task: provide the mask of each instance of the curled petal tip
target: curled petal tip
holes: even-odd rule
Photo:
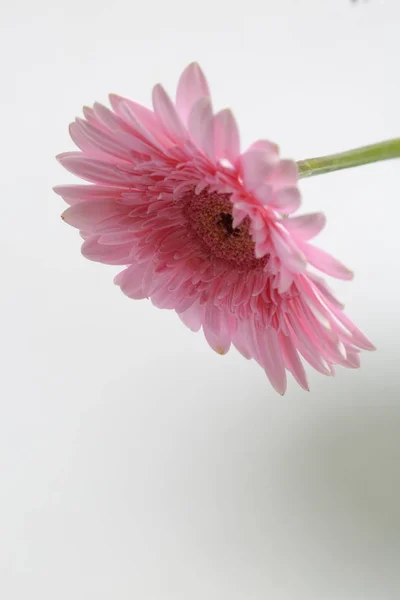
[[[343,279],[346,280],[353,280],[355,275],[354,271],[351,270],[346,267],[344,267],[343,272]]]

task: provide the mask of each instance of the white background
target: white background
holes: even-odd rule
[[[50,187],[75,180],[54,161],[54,154],[74,149],[66,128],[84,104],[106,100],[110,90],[149,104],[152,85],[160,80],[171,93],[185,64],[198,59],[209,78],[217,108],[231,105],[239,122],[245,144],[263,136],[280,144],[283,155],[298,159],[336,151],[400,135],[399,37],[400,7],[399,0],[248,0],[79,1],[19,0],[1,8],[1,244],[0,557],[0,596],[6,600],[294,600],[397,600],[400,596],[400,303],[399,274],[400,162],[393,161],[303,181],[304,211],[325,210],[329,226],[316,242],[356,270],[354,283],[332,282],[350,315],[378,346],[378,353],[364,354],[360,371],[339,369],[335,379],[310,372],[311,393],[306,394],[291,381],[285,398],[274,393],[260,368],[232,351],[223,358],[211,352],[202,336],[186,330],[174,313],[153,308],[149,302],[128,300],[111,282],[117,269],[83,260],[78,233],[59,219],[65,205]]]

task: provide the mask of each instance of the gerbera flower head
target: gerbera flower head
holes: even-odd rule
[[[69,126],[71,137],[81,151],[59,154],[58,159],[65,168],[91,184],[58,186],[55,190],[71,206],[62,214],[65,221],[80,230],[84,241],[81,252],[87,259],[125,267],[114,279],[125,294],[134,299],[150,298],[156,307],[175,310],[186,325],[195,331],[202,328],[209,345],[218,353],[225,354],[232,344],[247,358],[253,358],[262,366],[275,389],[282,394],[286,391],[286,372],[290,371],[301,386],[308,389],[306,376],[300,355],[317,370],[328,375],[333,374],[334,364],[358,368],[360,348],[373,349],[372,344],[343,313],[342,306],[333,296],[322,279],[310,271],[310,266],[336,278],[351,279],[352,273],[338,261],[309,243],[324,227],[325,217],[320,213],[292,217],[301,204],[296,161],[281,159],[277,144],[262,139],[241,152],[238,127],[230,109],[214,114],[208,84],[198,64],[192,63],[181,75],[174,103],[160,84],[153,88],[153,110],[116,95],[110,95],[111,109],[97,103]]]

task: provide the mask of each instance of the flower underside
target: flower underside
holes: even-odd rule
[[[82,252],[89,259],[126,267],[114,280],[125,294],[135,299],[150,298],[157,307],[176,310],[184,323],[194,331],[202,328],[209,344],[220,354],[226,353],[232,342],[246,358],[254,358],[265,370],[273,386],[282,394],[286,388],[286,371],[290,371],[301,386],[309,389],[300,355],[322,374],[333,374],[335,363],[352,368],[359,366],[359,350],[374,348],[369,341],[344,314],[340,303],[333,296],[322,279],[311,271],[311,267],[338,278],[351,279],[352,273],[337,260],[309,243],[325,225],[322,213],[293,216],[300,205],[296,162],[279,158],[279,148],[270,142],[260,140],[241,153],[237,126],[231,112],[225,110],[213,115],[207,82],[198,65],[192,64],[181,76],[175,105],[160,85],[153,92],[153,111],[124,98],[111,96],[112,110],[98,104],[84,111],[86,120],[78,119],[71,126],[71,136],[82,152],[61,154],[59,160],[70,171],[88,181],[90,185],[59,186],[56,190],[70,206],[63,215],[66,222],[80,229],[84,241]]]

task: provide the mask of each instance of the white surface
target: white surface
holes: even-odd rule
[[[197,59],[208,74],[217,107],[231,105],[238,119],[245,143],[264,136],[280,144],[283,154],[297,159],[353,147],[399,134],[399,0],[286,0],[129,2],[124,0],[65,2],[19,0],[1,7],[2,109],[1,142],[1,255],[2,259],[0,449],[0,596],[6,600],[198,600],[366,600],[397,600],[400,596],[400,475],[399,270],[400,162],[392,162],[304,181],[304,210],[325,210],[329,225],[317,242],[356,270],[353,283],[333,283],[354,319],[376,343],[380,351],[363,356],[361,371],[340,370],[334,380],[310,372],[311,394],[303,393],[292,381],[284,399],[274,393],[260,368],[233,352],[222,358],[211,352],[202,336],[186,330],[173,313],[125,298],[111,282],[116,269],[83,260],[78,233],[61,222],[62,201],[51,192],[52,185],[74,181],[54,160],[54,154],[73,149],[66,127],[84,104],[103,101],[110,90],[149,103],[152,84],[161,80],[171,92],[184,65]]]

